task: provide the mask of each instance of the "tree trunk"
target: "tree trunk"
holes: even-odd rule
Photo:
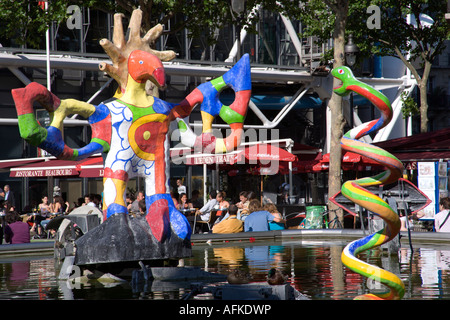
[[[425,64],[423,74],[421,79],[420,82],[418,80],[418,85],[420,93],[420,129],[421,133],[429,132],[428,131],[428,114],[427,91],[427,84],[430,71],[431,67],[431,62],[425,60]]]
[[[342,97],[333,92],[332,96],[329,102],[328,106],[331,112],[331,121],[330,154],[329,174],[328,185],[328,196],[331,197],[340,191],[341,187],[341,162],[342,162],[340,141],[343,135],[343,128],[345,123],[343,115],[342,104]],[[335,12],[336,16],[334,36],[334,68],[339,67],[345,64],[345,54],[344,50],[345,42],[345,29],[348,11],[348,1],[337,0],[337,5],[333,8]],[[343,214],[342,209],[329,201],[328,205],[329,209],[329,221],[333,221],[337,215],[340,222],[343,226]],[[339,86],[339,80],[333,79],[333,87]],[[329,227],[336,228],[336,223],[332,223]]]

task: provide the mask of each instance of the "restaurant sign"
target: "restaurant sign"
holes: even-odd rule
[[[13,177],[38,177],[59,176],[63,176],[78,175],[78,173],[76,169],[66,168],[60,168],[56,169],[31,169],[15,170],[11,170],[11,172],[10,176]]]
[[[218,164],[225,164],[234,163],[235,161],[236,155],[237,154],[234,153],[230,154],[220,154],[204,156],[204,155],[200,156],[186,157],[186,164],[189,165],[201,165],[205,164],[209,165],[217,163]]]

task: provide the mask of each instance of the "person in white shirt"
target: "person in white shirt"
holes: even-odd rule
[[[93,194],[87,194],[83,197],[85,198],[85,203],[83,205],[91,206],[95,207],[96,206],[94,202],[93,203],[94,198],[93,200]]]
[[[182,193],[186,194],[187,192],[186,193],[186,188],[182,183],[181,179],[177,179],[177,191],[179,195],[184,194]]]
[[[441,198],[439,202],[439,208],[440,212],[435,215],[435,228],[436,232],[450,232],[450,200],[448,197],[444,197],[446,198]]]
[[[213,209],[218,209],[219,207],[219,203],[216,198],[217,194],[216,190],[212,190],[210,194],[210,199],[201,209],[197,210],[196,215],[199,215],[202,220],[204,221],[208,221],[210,217],[210,214]]]

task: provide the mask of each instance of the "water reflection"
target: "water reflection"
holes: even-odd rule
[[[344,267],[341,262],[341,253],[346,243],[324,243],[293,241],[288,242],[250,243],[230,243],[206,245],[194,245],[192,258],[185,259],[185,266],[198,266],[206,271],[227,274],[234,269],[240,269],[251,274],[254,281],[265,281],[269,268],[277,268],[289,276],[289,282],[295,289],[313,299],[333,300],[352,299],[356,296],[379,288],[365,278]],[[108,283],[96,281],[82,281],[77,288],[71,288],[66,282],[58,281],[55,276],[59,271],[53,257],[33,257],[29,258],[6,259],[0,260],[0,299],[56,299],[60,300],[71,299],[97,300],[104,299],[179,299],[190,290],[190,282],[152,281],[135,285],[130,281],[115,283]],[[402,247],[397,255],[391,255],[381,250],[371,250],[361,255],[361,259],[371,264],[379,266],[399,275],[405,285],[405,299],[450,299],[450,250],[447,246],[416,246],[412,252],[409,247]]]
[[[352,299],[356,296],[372,291],[385,289],[379,284],[371,282],[364,277],[344,267],[341,262],[341,254],[346,242],[322,243],[293,241],[289,242],[266,244],[235,244],[215,245],[195,248],[193,257],[187,260],[187,265],[203,265],[199,258],[203,260],[205,270],[226,274],[231,270],[238,268],[250,273],[255,281],[264,281],[268,270],[273,267],[280,269],[290,276],[290,284],[297,290],[313,299]],[[400,276],[405,284],[406,293],[403,299],[450,299],[449,283],[450,279],[450,251],[443,246],[424,246],[414,248],[413,252],[407,247],[402,247],[398,255],[391,255],[386,251],[378,249],[371,250],[361,255],[361,259],[373,265],[379,266]]]

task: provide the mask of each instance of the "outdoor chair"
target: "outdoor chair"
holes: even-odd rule
[[[200,217],[197,215],[195,215],[194,220],[193,233],[195,233],[195,231],[196,223],[200,223],[202,227],[205,223],[208,227],[208,229],[210,232],[216,218],[217,210],[213,210],[210,212],[210,216],[209,219],[205,221],[201,220],[201,217],[197,222],[197,217]]]

